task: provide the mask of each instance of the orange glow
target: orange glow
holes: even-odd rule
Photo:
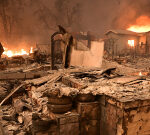
[[[150,31],[150,17],[146,16],[140,16],[140,17],[136,19],[136,23],[132,25],[131,24],[127,30],[129,30],[135,32],[141,33],[142,32],[146,32]]]
[[[139,76],[142,76],[142,72],[139,72]]]
[[[6,57],[4,56],[10,57],[24,55],[28,55],[30,54],[26,51],[24,50],[26,49],[21,49],[17,51],[9,50],[9,49],[4,47],[4,49],[3,56]],[[30,52],[31,53],[33,53],[33,47],[31,47]]]
[[[24,49],[18,50],[20,51],[15,51],[9,50],[6,48],[4,48],[5,51],[3,53],[4,56],[12,57],[13,56],[25,55],[29,55],[29,53],[27,53]]]
[[[31,47],[30,52],[31,53],[33,53],[33,47]]]
[[[134,47],[134,40],[128,40],[128,45],[132,47]]]

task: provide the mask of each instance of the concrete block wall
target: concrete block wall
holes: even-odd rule
[[[79,102],[77,103],[77,107],[72,109],[77,113],[70,112],[69,114],[62,114],[60,115],[56,114],[57,120],[58,120],[57,125],[53,125],[47,132],[38,132],[34,135],[83,135],[150,135],[150,100],[122,101],[109,96],[103,95],[104,96],[100,96],[96,102]]]
[[[100,112],[101,110],[100,117],[100,135],[150,135],[150,100],[128,102],[128,100],[126,103],[122,102],[120,102],[110,97],[106,96],[104,96],[103,99],[104,100],[100,99]]]
[[[77,113],[78,111],[80,118],[80,122],[79,120],[80,124],[79,124],[80,126],[80,135],[99,135],[99,115],[100,117],[99,112],[100,112],[99,109],[99,103],[97,102],[78,102],[77,109]]]
[[[36,124],[33,124],[33,133],[31,134],[36,135],[79,135],[79,115],[76,113],[70,113],[68,114],[55,114],[56,120],[57,118],[57,123],[55,124],[50,124],[52,123],[46,124],[45,125],[46,121],[44,123],[42,120],[43,124],[38,124],[42,122],[41,121],[37,121],[37,123],[33,122],[35,121],[32,122]],[[41,130],[47,126],[49,126],[47,130],[43,130],[43,131]]]

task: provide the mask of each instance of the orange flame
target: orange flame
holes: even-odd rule
[[[10,49],[4,48],[3,56],[11,57],[16,56],[25,55],[29,55],[29,53],[23,49],[22,49],[18,51],[8,50]],[[31,53],[33,53],[33,47],[31,47],[30,52]]]
[[[128,40],[128,45],[132,47],[134,47],[134,40]]]
[[[30,54],[33,53],[33,47],[31,47],[30,52]]]
[[[126,30],[129,30],[134,32],[143,33],[141,32],[146,32],[150,31],[150,18],[147,16],[140,16],[140,17],[136,19],[136,24],[132,25],[130,25],[130,27]]]
[[[139,72],[139,76],[142,76],[142,72]]]

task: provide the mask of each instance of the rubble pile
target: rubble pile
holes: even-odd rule
[[[49,63],[50,59],[49,54],[47,54],[44,52],[39,52],[41,51],[36,48],[34,48],[33,52],[25,55],[26,54],[22,55],[14,55],[10,57],[9,55],[9,57],[4,55],[2,55],[2,58],[0,60],[0,71],[6,70],[10,68],[16,68],[20,67],[25,68],[28,66],[36,64],[42,65],[40,64],[51,64]]]
[[[134,57],[129,56],[126,56],[122,57],[118,57],[111,60],[105,59],[107,58],[103,59],[103,66],[104,68],[108,67],[106,68],[112,67],[116,67],[122,74],[126,74],[134,72],[138,72],[142,71],[145,72],[149,72],[150,68],[149,70],[150,64],[150,59],[147,57],[141,57],[137,56],[133,58]]]
[[[64,69],[49,71],[42,77],[38,76],[38,78],[33,77],[29,79],[28,78],[20,79],[17,81],[8,82],[6,78],[0,81],[0,93],[2,93],[0,106],[1,106],[0,124],[4,133],[12,135],[34,134],[43,133],[57,134],[61,132],[68,135],[72,132],[72,135],[78,134],[78,132],[97,135],[98,133],[100,119],[101,115],[99,113],[99,99],[104,95],[111,98],[120,103],[150,100],[150,90],[149,92],[150,85],[150,81],[149,76],[126,76],[122,74],[115,68],[101,69],[97,68],[93,69],[76,67],[77,68]],[[44,68],[47,68],[47,66],[43,66],[25,69],[14,69],[14,70],[23,72],[22,73],[30,71],[35,72]],[[12,69],[9,73],[15,72]],[[80,111],[83,109],[85,112]],[[94,112],[91,115],[90,112]],[[90,110],[91,106],[93,108]],[[96,108],[93,110],[94,106]]]

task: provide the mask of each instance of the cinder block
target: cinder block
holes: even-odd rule
[[[136,134],[145,135],[149,135],[150,133],[150,110],[150,105],[149,100],[136,100],[131,101],[119,100],[106,96],[105,101],[105,107],[103,103],[100,99],[100,108],[101,112],[100,119],[100,135],[138,135]]]
[[[39,123],[38,121],[37,125],[33,124],[33,132],[32,134],[35,135],[79,135],[79,115],[76,113],[71,113],[73,112],[66,114],[55,114],[56,121],[57,121],[55,125],[54,124],[52,125],[47,125],[47,123],[42,129],[42,125],[40,129],[39,125],[38,127]],[[45,127],[49,127],[49,129],[43,131],[43,128]],[[35,125],[35,128],[34,126]]]
[[[39,131],[31,134],[36,135],[60,135],[59,132],[58,127],[53,125],[54,126],[50,126],[52,127],[48,130],[46,131],[41,132],[43,131]]]
[[[72,113],[68,114],[56,115],[56,117],[58,121],[59,128],[59,132],[60,134],[58,135],[79,135],[79,114],[75,113]]]
[[[60,126],[60,134],[58,135],[79,135],[79,123],[67,123],[69,124],[61,125]]]
[[[81,121],[80,126],[80,135],[99,135],[99,121],[97,120],[83,120],[85,121]]]
[[[83,119],[94,120],[98,120],[100,117],[99,103],[97,102],[83,102],[85,103],[81,102],[78,102],[77,108],[77,112],[79,113],[81,121]]]

